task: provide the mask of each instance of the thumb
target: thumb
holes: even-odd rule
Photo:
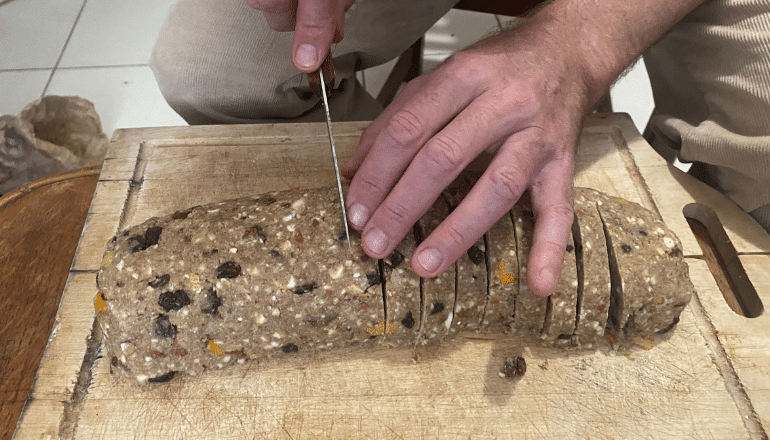
[[[292,59],[296,68],[305,73],[309,73],[318,69],[329,51],[335,36],[340,34],[344,15],[344,7],[338,7],[336,0],[308,0],[299,1],[292,52]]]

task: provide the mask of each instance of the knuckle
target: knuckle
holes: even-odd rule
[[[460,167],[464,159],[462,146],[457,140],[452,137],[444,135],[445,136],[437,136],[429,142],[424,150],[427,160],[435,164],[441,172],[447,172],[452,171]]]
[[[527,175],[520,168],[513,166],[509,166],[504,168],[499,168],[493,171],[490,178],[491,184],[491,190],[502,200],[511,204],[518,200],[521,195],[525,190],[527,181]]]
[[[560,224],[565,225],[572,225],[574,218],[574,212],[573,208],[570,204],[566,203],[562,203],[552,207],[549,211],[549,215],[556,221]]]
[[[397,202],[386,202],[380,207],[385,215],[387,220],[385,221],[389,222],[401,224],[412,224],[412,222],[409,222],[410,215],[410,211],[407,206]]]
[[[360,179],[360,183],[363,184],[363,193],[368,194],[380,194],[385,193],[386,189],[382,183],[367,176],[362,175]]]
[[[386,134],[399,146],[403,148],[407,148],[418,141],[423,131],[423,124],[418,116],[408,110],[401,110],[394,114],[385,129]]]

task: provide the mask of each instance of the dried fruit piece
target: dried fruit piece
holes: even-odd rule
[[[405,326],[406,328],[411,329],[413,328],[416,322],[415,321],[413,315],[411,311],[409,311],[401,321],[401,324]]]
[[[106,310],[106,304],[103,298],[101,293],[98,293],[95,300],[95,308],[101,312],[104,313]]]
[[[149,383],[156,383],[154,384],[166,383],[170,381],[174,378],[176,372],[175,371],[171,371],[169,372],[164,374],[160,376],[155,377],[148,380]]]
[[[241,266],[231,260],[222,264],[216,268],[215,272],[216,278],[221,279],[228,279],[238,277],[241,273]]]
[[[177,311],[191,303],[190,298],[184,290],[178,290],[174,291],[167,291],[160,294],[158,304],[167,312],[174,310]]]
[[[519,377],[523,376],[526,372],[527,368],[525,359],[520,356],[515,356],[506,360],[503,370],[499,373],[501,377],[510,378]]]
[[[174,338],[177,332],[177,326],[171,323],[168,316],[169,315],[161,314],[153,321],[153,333],[161,338],[170,339]]]
[[[149,282],[149,286],[156,289],[164,286],[168,284],[170,280],[170,275],[168,274],[163,274],[165,275],[160,275],[155,278],[154,280]]]
[[[366,274],[368,287],[379,285],[382,283],[379,273],[374,272]]]
[[[285,353],[297,353],[298,351],[298,346],[293,343],[289,343],[281,347],[281,350]]]
[[[479,265],[485,261],[485,254],[478,246],[474,245],[468,249],[467,254],[469,258],[474,265]]]
[[[203,308],[202,311],[205,314],[214,316],[218,314],[218,308],[223,305],[223,301],[221,297],[219,297],[214,289],[210,289],[206,294],[207,302],[207,307]]]
[[[191,213],[192,209],[187,209],[189,210],[177,211],[172,214],[172,219],[175,220],[179,220],[186,219],[189,215]]]
[[[129,242],[132,242],[136,243],[131,252],[134,253],[148,249],[150,247],[158,244],[160,236],[162,232],[163,228],[159,226],[155,226],[147,229],[144,235],[136,236],[129,238]]]
[[[316,289],[318,286],[316,282],[313,282],[305,284],[299,286],[295,288],[294,293],[294,294],[301,295],[307,292],[310,292]]]
[[[255,225],[250,227],[245,230],[242,236],[243,239],[252,238],[256,237],[260,239],[263,244],[267,241],[267,236],[265,231],[260,225]]]

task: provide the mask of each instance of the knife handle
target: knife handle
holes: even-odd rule
[[[331,51],[329,51],[319,70],[323,70],[327,94],[331,91],[335,77],[335,70],[331,53]],[[310,88],[313,93],[318,96],[321,96],[322,90],[320,82],[320,76],[318,71],[314,71],[314,72],[307,74]]]

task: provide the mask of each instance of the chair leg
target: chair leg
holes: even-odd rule
[[[377,97],[377,101],[384,107],[390,104],[397,94],[402,84],[410,81],[420,75],[422,71],[422,54],[424,41],[421,37],[415,43],[402,53],[393,69],[384,84]]]

